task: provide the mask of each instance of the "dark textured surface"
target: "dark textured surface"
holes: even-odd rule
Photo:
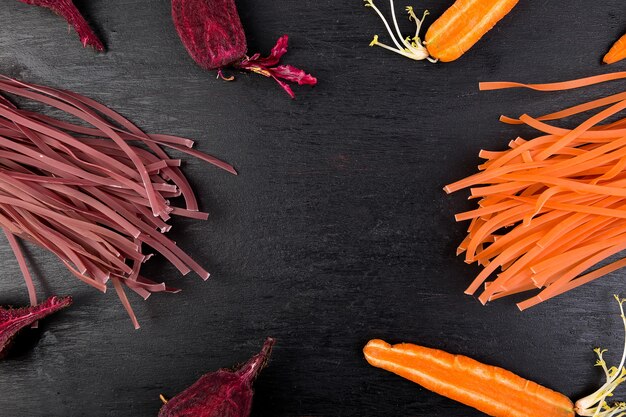
[[[555,96],[521,91],[477,93],[477,81],[507,79],[527,81],[559,80],[601,72],[600,57],[626,28],[626,8],[622,0],[525,1],[460,61],[443,65],[413,62],[367,46],[374,32],[383,35],[380,21],[358,1],[315,0],[238,0],[251,49],[268,51],[281,33],[292,35],[288,62],[310,70],[321,80],[316,89],[296,88],[297,100],[292,102],[272,81],[242,74],[235,83],[224,83],[194,65],[175,34],[166,0],[76,1],[110,49],[103,55],[83,48],[61,19],[47,11],[7,0],[0,11],[0,73],[74,90],[113,107],[149,131],[174,133],[198,139],[198,148],[233,162],[242,175],[234,177],[192,160],[184,167],[211,216],[208,222],[175,221],[172,235],[214,274],[207,283],[193,276],[181,278],[159,258],[150,262],[146,274],[165,278],[184,289],[179,295],[155,295],[147,302],[131,297],[143,329],[135,332],[113,291],[103,296],[71,277],[54,258],[33,247],[28,251],[37,268],[39,295],[72,294],[76,304],[21,339],[22,352],[0,364],[0,417],[78,416],[157,416],[160,392],[170,397],[195,381],[203,372],[243,361],[258,350],[267,335],[278,339],[272,360],[258,381],[253,416],[418,416],[475,417],[479,413],[428,392],[411,383],[366,365],[359,350],[372,337],[415,342],[465,354],[509,369],[575,397],[601,382],[591,349],[598,344],[611,348],[613,359],[620,350],[622,330],[611,293],[623,290],[624,271],[521,314],[509,299],[484,307],[461,292],[478,269],[453,256],[465,226],[453,222],[453,213],[469,207],[464,194],[445,196],[441,186],[474,171],[479,148],[500,149],[521,131],[496,122],[499,113],[542,112],[607,91],[623,90],[624,82]],[[1,243],[0,303],[24,304],[29,299],[8,245]],[[414,6],[428,7],[437,17],[451,1],[426,0]]]

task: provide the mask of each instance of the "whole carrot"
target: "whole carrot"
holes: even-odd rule
[[[504,369],[484,364],[465,356],[455,355],[439,350],[406,343],[391,345],[381,340],[371,340],[364,348],[365,357],[371,365],[387,370],[419,384],[430,390],[475,408],[491,416],[498,417],[571,417],[575,416],[573,404],[566,396],[518,376]]]
[[[626,34],[619,39],[615,43],[604,57],[603,62],[607,64],[611,64],[626,58]]]

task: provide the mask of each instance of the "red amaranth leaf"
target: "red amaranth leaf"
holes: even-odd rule
[[[0,359],[4,356],[13,338],[20,330],[49,315],[69,306],[72,302],[71,297],[60,297],[52,296],[42,303],[36,306],[14,309],[9,309],[0,307]]]
[[[292,98],[296,98],[290,87],[282,80],[296,82],[300,85],[316,85],[316,78],[292,66],[277,66],[282,56],[287,52],[288,40],[288,35],[281,36],[268,57],[262,57],[257,53],[249,57],[246,55],[247,47],[245,35],[234,0],[172,0],[172,15],[175,26],[181,40],[190,55],[198,65],[207,70],[218,70],[218,76],[230,80],[222,75],[223,68],[230,66],[241,70],[253,72],[274,79]]]
[[[251,358],[248,362],[235,370],[222,369],[202,376],[198,381],[166,403],[159,412],[158,417],[248,417],[251,411],[253,392],[252,384],[260,372],[267,364],[275,339],[267,338],[260,353]]]
[[[84,47],[90,45],[98,51],[104,51],[104,46],[98,37],[94,33],[84,18],[73,3],[72,0],[17,0],[24,3],[47,8],[63,17],[76,31]]]

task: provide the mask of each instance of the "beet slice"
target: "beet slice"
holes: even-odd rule
[[[72,303],[72,297],[62,297],[52,296],[40,304],[35,306],[14,309],[4,308],[0,307],[0,358],[4,357],[13,339],[18,332],[24,328],[68,306]]]
[[[172,0],[172,15],[175,26],[182,41],[192,58],[203,68],[207,70],[219,69],[243,58],[247,51],[247,45],[243,27],[233,0],[203,0],[199,1],[179,0]]]
[[[159,412],[158,417],[246,417],[250,415],[254,391],[252,385],[257,376],[268,363],[272,347],[276,341],[271,338],[267,338],[260,353],[254,356],[246,363],[234,370],[222,369],[206,374],[191,386],[166,402]]]
[[[316,85],[317,79],[304,71],[289,65],[278,65],[281,58],[287,51],[288,43],[288,35],[280,37],[268,57],[262,57],[258,53],[247,57],[247,45],[244,30],[234,0],[172,0],[172,15],[174,24],[181,40],[190,55],[198,65],[207,70],[217,70],[220,77],[230,81],[234,77],[224,77],[222,72],[225,67],[232,67],[240,70],[253,72],[274,79],[289,95],[292,99],[296,97],[287,82],[292,82],[301,85]]]
[[[17,0],[30,5],[34,5],[50,9],[64,18],[76,31],[84,47],[88,45],[91,46],[98,51],[104,51],[104,45],[92,30],[87,22],[78,10],[71,0]]]

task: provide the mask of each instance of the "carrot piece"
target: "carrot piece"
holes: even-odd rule
[[[607,64],[611,64],[619,61],[626,58],[626,34],[619,38],[604,57],[603,62]]]
[[[382,21],[394,45],[389,45],[379,41],[379,36],[375,35],[369,46],[377,46],[416,61],[423,60],[449,62],[457,59],[476,43],[516,6],[519,0],[458,0],[449,8],[430,27],[425,36],[425,41],[421,42],[420,35],[421,28],[426,17],[429,13],[425,11],[422,18],[418,18],[411,6],[406,8],[410,20],[414,21],[416,25],[415,34],[407,37],[402,35],[394,11],[394,0],[389,1],[392,12],[392,26],[373,0],[365,0],[365,6],[373,9]]]
[[[476,43],[518,4],[518,0],[458,0],[449,8],[429,28],[425,37],[425,44],[429,55],[443,62],[455,61]]]
[[[498,417],[574,417],[573,403],[564,395],[521,377],[511,372],[501,368],[484,364],[465,356],[452,354],[439,350],[406,343],[391,345],[381,340],[370,340],[364,348],[364,354],[367,361],[373,366],[387,370],[412,381],[432,391],[477,409],[491,416]]]

